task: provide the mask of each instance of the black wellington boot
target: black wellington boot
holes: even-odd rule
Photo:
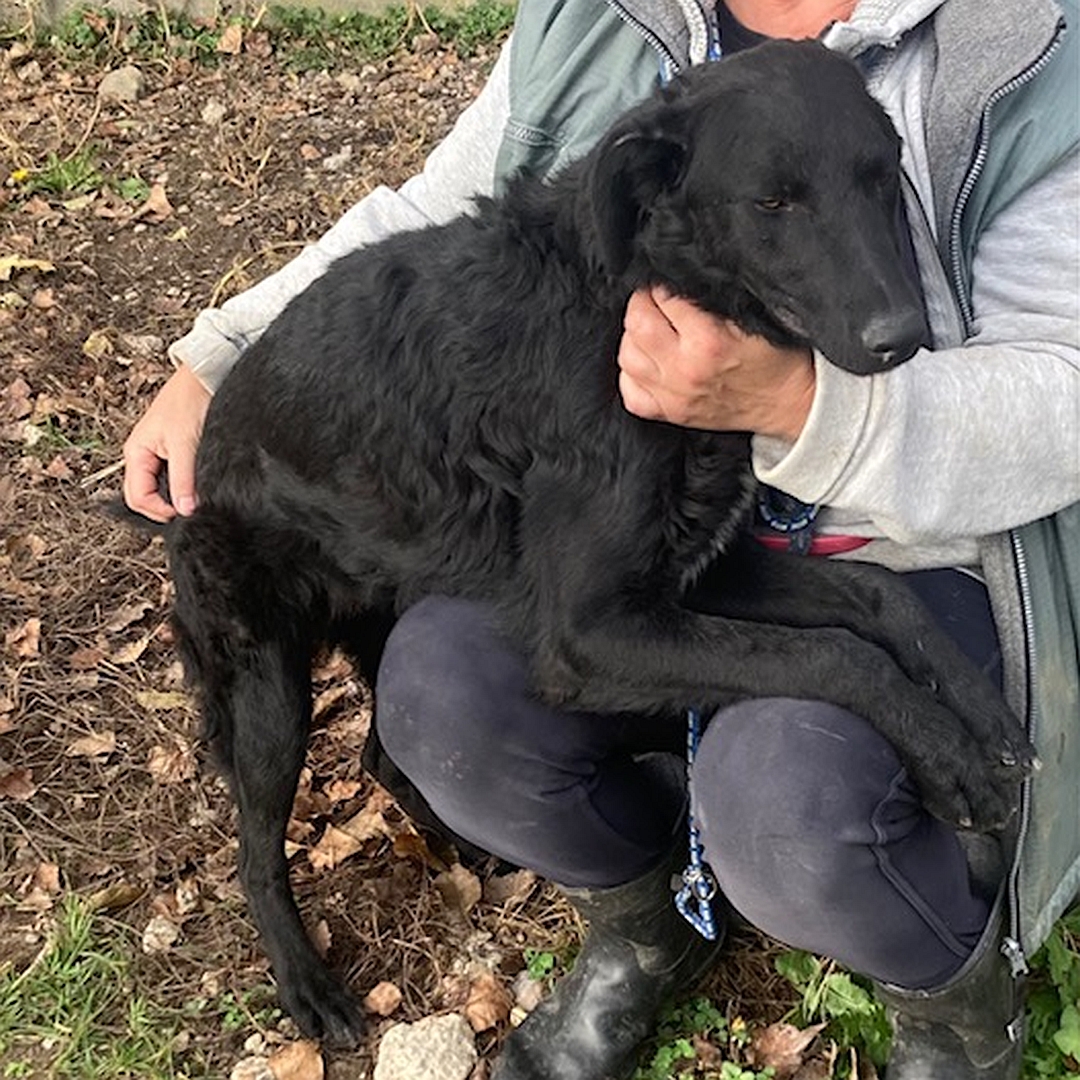
[[[716,941],[705,940],[675,908],[672,863],[667,863],[636,880],[610,889],[567,889],[562,890],[589,924],[587,936],[571,973],[560,981],[553,992],[507,1039],[491,1080],[622,1080],[633,1072],[636,1049],[650,1034],[663,999],[703,974],[719,951],[723,937],[723,902],[719,894],[713,902],[719,932]]]
[[[925,991],[912,991],[876,983],[877,996],[885,1006],[894,1030],[893,1048],[885,1074],[886,1080],[1019,1080],[1023,1052],[1024,1008],[1022,979],[1014,975],[1002,948],[1000,918],[996,918],[963,968],[943,986]]]

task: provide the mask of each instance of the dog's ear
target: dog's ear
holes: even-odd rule
[[[633,255],[634,242],[655,201],[662,193],[677,188],[684,174],[688,157],[686,138],[669,132],[637,127],[613,131],[599,148],[588,176],[588,200],[596,233],[600,263],[610,275],[617,276],[626,270]]]

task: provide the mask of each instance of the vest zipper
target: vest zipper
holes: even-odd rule
[[[973,332],[974,314],[962,263],[961,246],[961,219],[968,200],[985,167],[990,139],[990,115],[995,105],[1036,77],[1057,52],[1061,45],[1065,24],[1059,20],[1054,36],[1039,57],[1029,66],[992,93],[982,111],[977,148],[971,166],[958,194],[951,218],[949,239],[952,280],[963,318],[967,336]]]
[[[954,293],[964,325],[965,337],[974,331],[974,312],[962,261],[961,238],[961,221],[969,199],[983,171],[989,152],[991,112],[996,105],[1036,77],[1046,66],[1061,47],[1065,25],[1059,20],[1053,37],[1035,61],[991,94],[983,108],[975,156],[958,194],[951,216],[949,238],[949,259]],[[1001,945],[1001,951],[1009,963],[1013,976],[1017,978],[1029,972],[1020,932],[1020,868],[1021,856],[1030,823],[1031,778],[1021,784],[1019,819],[1015,849],[1007,880],[1008,932]],[[1026,553],[1019,535],[1014,529],[1010,534],[1026,640],[1027,693],[1026,724],[1029,739],[1034,743],[1037,733],[1037,708],[1033,685],[1036,672],[1036,659],[1033,629],[1033,610]]]
[[[628,12],[618,0],[606,0],[608,5],[622,21],[632,28],[660,55],[662,66],[666,65],[668,79],[672,75],[677,74],[681,71],[682,67],[674,55],[657,34]]]
[[[1002,942],[1001,950],[1010,964],[1014,978],[1026,974],[1028,969],[1020,932],[1020,884],[1019,880],[1021,857],[1030,822],[1031,789],[1033,781],[1030,777],[1021,783],[1019,818],[1014,855],[1008,874],[1007,895],[1009,925],[1008,935]],[[1036,653],[1033,630],[1033,613],[1027,557],[1020,537],[1014,529],[1010,535],[1025,631],[1025,660],[1027,667],[1028,684],[1026,694],[1026,725],[1029,738],[1034,744],[1038,731],[1037,701],[1034,689],[1034,682],[1036,675]]]

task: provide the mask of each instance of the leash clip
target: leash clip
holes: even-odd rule
[[[717,939],[717,926],[711,903],[718,890],[716,882],[708,868],[703,865],[694,866],[692,862],[682,873],[683,886],[676,895],[675,904],[678,911],[706,940],[713,941]]]
[[[718,936],[716,920],[711,903],[718,891],[717,883],[711,871],[704,861],[699,829],[692,812],[689,814],[688,829],[689,863],[681,874],[683,885],[676,894],[674,900],[677,910],[706,940],[715,941]],[[687,767],[693,766],[700,740],[701,720],[699,710],[690,707],[687,711]]]

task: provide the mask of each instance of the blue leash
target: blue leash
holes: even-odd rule
[[[681,915],[707,940],[714,941],[718,938],[717,922],[711,903],[718,891],[717,884],[711,870],[704,860],[699,828],[692,811],[689,815],[689,862],[682,874],[683,885],[675,897],[675,904]],[[688,768],[692,767],[700,740],[700,714],[696,708],[687,709],[688,728],[687,745],[687,758]]]

